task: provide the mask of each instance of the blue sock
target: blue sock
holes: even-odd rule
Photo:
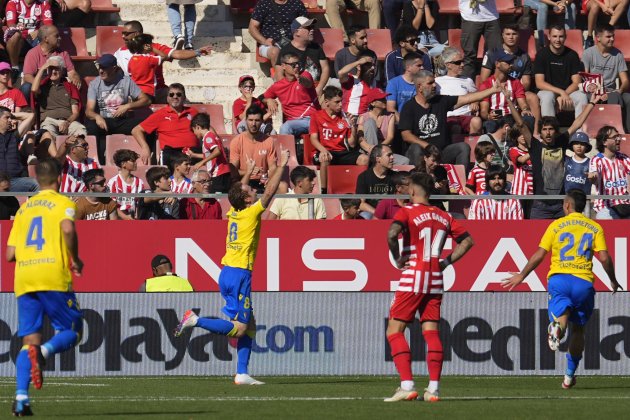
[[[197,322],[196,326],[218,334],[227,335],[235,328],[233,324],[229,321],[221,319],[215,318],[202,318],[200,317]]]
[[[48,350],[48,354],[51,355],[63,352],[73,347],[76,343],[78,339],[78,335],[75,331],[71,330],[63,330],[56,334],[47,342],[41,346],[44,347]]]
[[[249,361],[251,354],[253,339],[247,335],[245,335],[238,339],[237,348],[237,374],[247,374]]]
[[[31,363],[28,357],[28,346],[24,346],[17,356],[16,361],[16,395],[28,395],[28,391],[30,382],[30,375]]]
[[[569,353],[566,354],[567,364],[566,375],[572,377],[574,376],[577,369],[582,356],[574,356]]]

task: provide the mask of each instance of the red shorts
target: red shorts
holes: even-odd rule
[[[414,319],[417,311],[419,313],[421,322],[428,321],[440,321],[440,310],[443,294],[418,294],[411,292],[403,292],[397,291],[391,304],[389,318],[411,323]]]
[[[454,125],[459,126],[464,133],[469,133],[470,129],[470,124],[473,117],[474,116],[450,116],[452,117],[447,117],[447,125]]]

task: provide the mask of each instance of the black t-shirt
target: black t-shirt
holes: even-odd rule
[[[532,164],[532,169],[534,185],[534,194],[539,195],[557,195],[564,194],[564,159],[570,137],[568,133],[564,132],[556,137],[554,143],[550,146],[546,145],[538,139],[532,138],[530,149],[530,156]]]
[[[395,191],[395,185],[392,179],[393,171],[388,171],[383,178],[379,178],[374,172],[373,168],[369,168],[357,176],[356,194],[393,194]],[[374,207],[378,204],[378,200],[366,200],[367,203]]]
[[[537,54],[534,64],[534,74],[543,74],[546,82],[558,88],[565,90],[572,84],[571,77],[583,70],[583,64],[575,51],[569,48],[565,47],[563,52],[558,55],[552,52],[548,46]]]
[[[259,0],[256,5],[252,13],[252,19],[260,22],[260,32],[266,38],[272,38],[276,43],[280,40],[282,35],[289,39],[293,38],[290,27],[294,19],[301,16],[307,16],[307,11],[301,0],[288,0],[285,4],[281,5],[276,3],[274,9],[273,0]]]
[[[321,76],[322,68],[321,70],[320,60],[327,60],[326,56],[321,46],[315,43],[310,43],[304,51],[298,49],[291,44],[289,44],[282,48],[279,56],[281,57],[288,53],[293,53],[299,57],[302,68],[310,73],[315,81],[319,81]]]
[[[423,140],[435,145],[441,150],[451,143],[448,133],[446,122],[447,118],[447,112],[453,110],[458,100],[458,96],[441,95],[437,95],[428,101],[430,108],[425,108],[418,104],[414,97],[405,103],[401,110],[399,126],[400,131],[411,130],[414,135]]]
[[[339,75],[338,74],[340,69],[351,63],[358,61],[358,57],[354,55],[350,52],[349,47],[347,47],[340,50],[335,54],[334,63],[335,74]],[[377,62],[377,58],[376,54],[373,50],[369,49],[367,50],[373,58],[375,65]],[[357,72],[357,68],[355,67],[348,73],[356,76]],[[377,67],[377,72],[375,75],[375,80],[378,73],[378,65]]]

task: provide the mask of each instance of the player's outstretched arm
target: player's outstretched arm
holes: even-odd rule
[[[74,222],[70,220],[66,219],[61,222],[61,227],[65,242],[69,252],[72,259],[71,266],[71,270],[78,276],[80,276],[83,268],[83,263],[79,257],[78,252],[78,237],[76,233]]]
[[[539,247],[537,251],[531,257],[524,268],[520,273],[509,273],[513,274],[512,277],[504,279],[502,282],[502,288],[509,288],[509,292],[510,291],[524,280],[544,259],[548,251]]]
[[[471,236],[467,236],[466,238],[459,243],[457,245],[451,254],[445,258],[446,259],[440,262],[441,269],[445,268],[449,265],[454,263],[460,259],[471,249],[474,244],[474,242]]]
[[[276,192],[280,183],[284,169],[288,163],[289,158],[290,154],[288,149],[284,149],[281,145],[280,150],[279,157],[280,155],[280,161],[278,166],[269,179],[262,197],[261,198],[261,203],[265,209],[267,208],[272,199]]]
[[[616,275],[615,274],[613,261],[608,251],[604,250],[598,252],[598,257],[603,267],[611,282],[611,286],[614,294],[616,291],[624,289],[620,285],[616,279]]]

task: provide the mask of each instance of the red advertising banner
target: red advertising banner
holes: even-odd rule
[[[252,290],[258,291],[356,291],[378,292],[395,290],[400,271],[395,268],[388,252],[386,236],[389,221],[263,221],[260,244],[254,270]],[[220,261],[225,251],[226,221],[82,221],[77,223],[81,256],[85,264],[83,276],[74,280],[75,290],[81,292],[136,292],[147,277],[151,277],[150,261],[155,254],[166,254],[173,261],[176,274],[189,279],[196,291],[216,291],[221,266]],[[534,252],[549,221],[494,222],[464,221],[476,245],[464,258],[446,269],[444,274],[445,288],[450,291],[503,291],[499,282],[513,271],[519,271]],[[623,288],[627,290],[628,239],[630,235],[630,223],[623,221],[602,222],[607,238],[608,247],[615,263],[617,277]],[[549,258],[516,289],[522,291],[545,291]],[[0,292],[12,292],[14,263],[7,263],[2,254],[1,263]],[[608,279],[599,263],[595,260],[596,287],[598,291],[610,290]],[[3,255],[12,222],[2,221],[0,225],[0,233]],[[449,254],[455,243],[448,238],[443,255]]]

